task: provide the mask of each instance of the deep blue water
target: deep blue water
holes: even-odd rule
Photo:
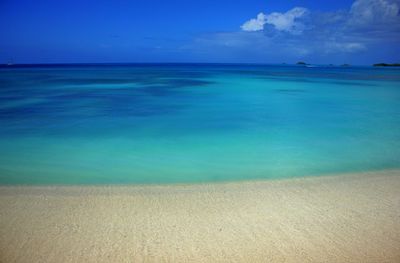
[[[0,67],[0,184],[74,184],[175,183],[278,178],[374,170],[400,167],[400,69],[363,67],[321,67],[241,65],[171,64],[133,65],[53,65]]]

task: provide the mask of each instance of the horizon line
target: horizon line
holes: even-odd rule
[[[293,63],[280,62],[282,63],[271,63],[249,62],[54,62],[46,63],[48,62],[32,63],[16,63],[12,62],[4,63],[0,63],[0,67],[27,66],[64,65],[126,65],[182,65],[186,64],[201,65],[256,65],[263,66],[261,65],[288,66],[305,66],[303,65],[298,65],[301,61]],[[339,67],[348,66],[372,66],[375,64],[397,64],[395,63],[378,62],[380,63],[364,64],[352,64],[344,63],[340,64],[326,63],[322,64],[318,63],[306,63],[306,65],[316,65],[332,67],[339,66]]]

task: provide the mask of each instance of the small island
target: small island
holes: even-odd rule
[[[391,64],[385,63],[376,63],[378,64],[373,64],[374,67],[400,67],[400,63],[395,63]]]
[[[304,66],[308,64],[302,61],[300,61],[295,64],[297,65],[303,65]]]

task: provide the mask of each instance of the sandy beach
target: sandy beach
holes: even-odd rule
[[[400,262],[400,170],[282,180],[193,185],[136,186],[0,186],[0,262]]]

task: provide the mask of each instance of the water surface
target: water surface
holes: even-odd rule
[[[319,67],[239,65],[162,64],[136,65],[53,65],[0,67],[0,184],[110,184],[133,183],[182,183],[277,178],[375,170],[400,167],[400,70],[391,68],[349,67]]]

